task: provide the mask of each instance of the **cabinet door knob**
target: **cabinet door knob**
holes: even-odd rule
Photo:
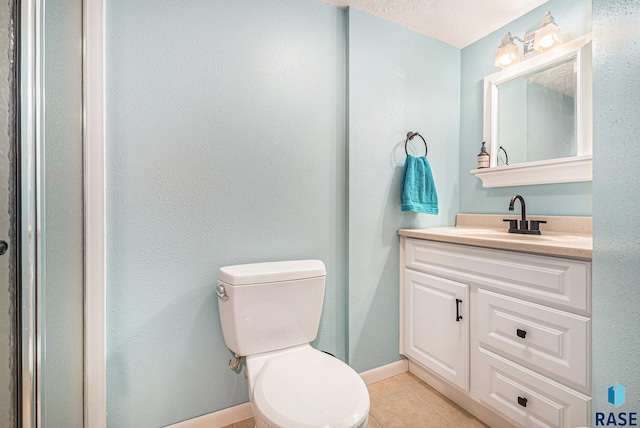
[[[526,335],[526,331],[521,329],[517,329],[517,336],[524,339]]]
[[[460,299],[456,299],[456,321],[460,322],[458,321],[462,319],[464,318],[460,315],[460,303],[463,301]]]
[[[526,407],[527,405],[527,398],[522,397],[518,396],[517,400],[519,405],[523,406],[521,407]]]

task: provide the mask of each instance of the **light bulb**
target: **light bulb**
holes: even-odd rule
[[[547,48],[553,45],[554,44],[554,40],[553,36],[549,34],[541,38],[540,42],[539,40],[539,45],[544,48]]]
[[[511,64],[513,61],[513,57],[509,54],[503,54],[499,59],[500,64],[505,65],[505,66]]]

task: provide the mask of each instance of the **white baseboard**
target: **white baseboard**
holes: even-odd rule
[[[368,385],[400,374],[409,371],[408,360],[404,359],[389,364],[360,373],[360,375],[364,382]]]
[[[217,428],[229,425],[254,417],[250,403],[246,402],[238,405],[207,414],[175,424],[168,426],[167,428]]]
[[[248,419],[253,417],[253,413],[251,408],[251,404],[248,402],[228,408],[168,426],[167,428],[209,428],[222,427]],[[408,360],[405,359],[360,373],[361,379],[368,385],[408,371]]]

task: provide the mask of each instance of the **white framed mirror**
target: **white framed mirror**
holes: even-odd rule
[[[591,33],[553,49],[484,78],[484,125],[483,138],[487,143],[490,154],[490,167],[470,171],[482,180],[483,187],[496,187],[588,181],[592,181],[592,70]]]

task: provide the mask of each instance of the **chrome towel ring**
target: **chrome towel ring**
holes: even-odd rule
[[[408,157],[407,143],[411,140],[416,136],[420,137],[423,141],[425,145],[425,156],[427,156],[428,152],[428,147],[425,139],[417,132],[411,132],[411,131],[407,133],[407,138],[405,142],[405,152]]]

